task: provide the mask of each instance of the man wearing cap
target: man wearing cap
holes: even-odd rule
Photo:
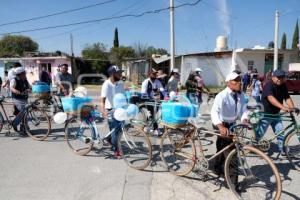
[[[60,95],[65,96],[69,94],[72,89],[73,85],[73,79],[72,75],[68,72],[68,64],[62,64],[61,67],[61,73],[58,73],[57,79],[57,83],[60,89],[59,92]]]
[[[119,151],[117,141],[118,143],[118,137],[121,132],[121,123],[123,122],[117,121],[114,117],[114,111],[113,98],[115,94],[121,93],[125,93],[123,82],[119,80],[121,80],[123,70],[122,70],[117,66],[112,66],[108,69],[107,73],[108,71],[109,78],[103,83],[101,93],[100,108],[101,114],[102,112],[103,117],[108,117],[109,130],[110,129],[111,130],[115,129],[109,138],[107,138],[107,141],[112,144],[112,150],[114,151],[114,155],[115,157],[119,157],[121,156]]]
[[[171,73],[170,76],[171,76],[169,80],[168,79],[167,90],[169,93],[173,91],[176,92],[178,91],[178,85],[180,82],[180,77],[179,70],[176,68],[174,68]]]
[[[243,123],[247,123],[247,115],[246,100],[244,95],[241,91],[241,77],[237,73],[231,72],[226,78],[227,87],[222,91],[216,95],[211,111],[211,116],[212,122],[214,129],[219,130],[221,135],[221,136],[218,136],[216,143],[217,152],[221,151],[223,148],[232,143],[232,139],[223,138],[222,136],[227,136],[229,133],[229,128],[235,124],[237,119],[240,118]],[[224,166],[225,156],[229,154],[229,150],[225,152],[221,156],[217,157],[214,164],[214,168],[215,172],[219,175],[224,174]]]
[[[205,85],[204,81],[201,75],[202,71],[202,69],[200,68],[196,68],[193,73],[195,81],[197,82],[197,89],[195,94],[193,95],[196,95],[199,106],[199,109],[202,102],[203,102],[202,97],[203,88],[204,89],[206,89],[208,93],[210,91]]]
[[[264,112],[270,114],[278,114],[281,110],[285,112],[289,112],[290,110],[294,108],[294,103],[290,96],[289,96],[287,88],[285,83],[286,79],[286,75],[284,71],[280,70],[275,70],[272,74],[272,78],[264,85],[262,93],[262,103],[264,107]],[[262,138],[266,131],[270,124],[275,134],[279,132],[283,129],[282,121],[280,118],[276,119],[263,119],[259,123],[257,127],[256,134],[256,138],[258,141]],[[279,153],[283,153],[283,146],[284,136],[278,136],[277,138],[278,146]],[[284,100],[286,103],[286,105],[283,104]]]
[[[16,117],[19,113],[19,112],[23,110],[28,102],[28,93],[30,89],[29,83],[28,82],[26,76],[25,68],[23,67],[18,67],[14,69],[15,78],[12,79],[10,83],[10,89],[12,94],[12,98],[14,103],[14,114]],[[17,132],[17,128],[16,128],[20,123],[21,118],[19,121],[14,123],[13,127]],[[21,131],[25,128],[21,126]]]

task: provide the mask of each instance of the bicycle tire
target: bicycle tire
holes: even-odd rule
[[[60,112],[60,110],[56,104],[49,98],[40,98],[36,100],[35,101],[36,106],[43,110],[47,113],[48,116],[52,118],[59,110]]]
[[[4,118],[1,112],[0,113],[0,133],[2,131],[4,124]]]
[[[124,127],[123,130],[119,137],[118,142],[118,147],[123,159],[129,167],[139,170],[142,170],[149,166],[149,164],[152,158],[152,146],[149,138],[144,131],[143,131],[139,128],[135,126],[132,126],[128,127],[128,125],[125,129]],[[131,133],[133,132],[138,132],[136,133]]]
[[[168,129],[162,136],[160,141],[161,157],[166,167],[171,173],[176,175],[179,176],[184,176],[190,173],[193,169],[196,163],[196,151],[194,141],[191,139],[183,139],[185,133],[182,133],[184,132],[178,130]]]
[[[28,136],[35,140],[41,141],[46,139],[49,135],[51,131],[51,122],[49,117],[44,111],[37,107],[33,107],[29,108],[23,118],[23,122],[25,126],[25,130]]]
[[[285,151],[286,156],[290,163],[296,170],[300,171],[300,132],[299,132],[296,130],[287,136],[284,143]]]
[[[65,136],[67,143],[70,148],[75,154],[83,156],[88,154],[91,150],[93,146],[92,135],[93,137],[93,132],[92,127],[91,127],[83,122],[82,122],[76,118],[72,118],[66,123],[65,128]]]
[[[235,149],[230,152],[225,161],[225,165],[224,169],[225,173],[225,178],[229,188],[234,194],[238,199],[253,199],[257,200],[264,199],[274,199],[279,200],[281,195],[282,189],[280,175],[276,167],[270,158],[261,151],[256,148],[249,146],[244,146],[240,156],[241,160],[237,161],[237,150]],[[245,176],[242,170],[246,170],[247,172],[251,172],[251,175]],[[254,165],[251,168],[252,161],[256,161]],[[258,174],[262,174],[264,175],[258,178]],[[256,163],[260,160],[260,164]],[[263,160],[266,163],[262,163]],[[244,169],[246,165],[247,169]],[[230,173],[234,171],[234,174]],[[243,164],[243,169],[241,169]],[[246,155],[248,158],[247,160]]]

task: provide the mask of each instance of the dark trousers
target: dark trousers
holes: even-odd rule
[[[227,150],[222,153],[222,154],[215,158],[214,167],[214,171],[219,175],[224,175],[224,168],[225,160],[230,151],[234,148],[234,147]],[[225,138],[218,136],[216,143],[217,153],[232,143],[232,140],[227,138]],[[229,129],[233,124],[224,123],[224,126]],[[218,127],[214,126],[213,125],[214,130],[219,130]]]

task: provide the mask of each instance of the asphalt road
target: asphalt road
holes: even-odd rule
[[[143,199],[148,200],[186,199],[190,200],[209,199],[233,199],[231,192],[222,184],[224,180],[217,179],[214,174],[210,174],[209,180],[203,182],[197,174],[193,173],[186,177],[178,177],[173,175],[166,171],[159,156],[159,139],[154,137],[150,138],[153,144],[154,153],[152,164],[144,171],[139,171],[129,168],[123,160],[119,160],[112,158],[110,148],[105,148],[101,151],[96,151],[92,152],[87,156],[79,156],[74,154],[69,148],[64,138],[63,125],[54,125],[52,135],[45,141],[34,141],[28,137],[21,137],[13,132],[11,136],[5,136],[6,129],[1,131],[0,138],[0,200],[82,200],[103,199],[118,200],[122,199],[127,200],[139,200]],[[276,159],[276,153],[271,156],[274,159],[279,170],[283,181],[283,192],[282,199],[299,199],[300,193],[299,187],[300,181],[300,173],[290,168],[289,164],[285,160]],[[98,127],[100,131],[107,132],[107,127],[105,122]],[[300,106],[300,96],[295,96],[296,105]],[[201,112],[205,113],[209,111],[209,106],[203,108]],[[214,142],[216,138],[207,138],[209,141]],[[214,151],[214,144],[207,147]],[[206,126],[211,128],[211,124],[207,121]],[[99,92],[93,91],[89,94],[96,94]],[[9,110],[9,106],[4,107]],[[271,133],[269,129],[268,134]]]

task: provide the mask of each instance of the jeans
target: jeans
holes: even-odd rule
[[[259,96],[253,96],[253,97],[255,100],[257,104],[261,103],[261,97]]]
[[[21,99],[17,99],[13,98],[15,110],[14,113],[16,116],[15,120],[14,121],[14,125],[17,126],[20,124],[23,118],[23,115],[19,115],[19,113],[23,111],[26,106],[28,102],[26,98],[26,100],[24,99],[25,100]]]
[[[113,131],[108,139],[109,140],[111,140],[112,146],[112,150],[115,151],[113,152],[118,151],[118,140],[120,133],[121,135],[122,129],[122,124],[125,122],[117,121],[114,117],[114,110],[108,110],[108,123],[110,131],[114,130]]]
[[[269,126],[270,124],[272,128],[272,129],[275,134],[283,130],[283,126],[282,121],[280,118],[276,119],[272,119],[262,118],[259,122],[256,128],[255,127],[256,140],[258,141],[263,137],[267,130]],[[277,138],[279,150],[281,151],[283,147],[282,140],[283,142],[284,137],[280,135]]]
[[[192,104],[198,105],[198,110],[200,110],[200,106],[203,100],[202,99],[202,93],[201,93],[198,95],[197,95],[194,93],[187,93],[186,95],[188,99],[189,99]]]

